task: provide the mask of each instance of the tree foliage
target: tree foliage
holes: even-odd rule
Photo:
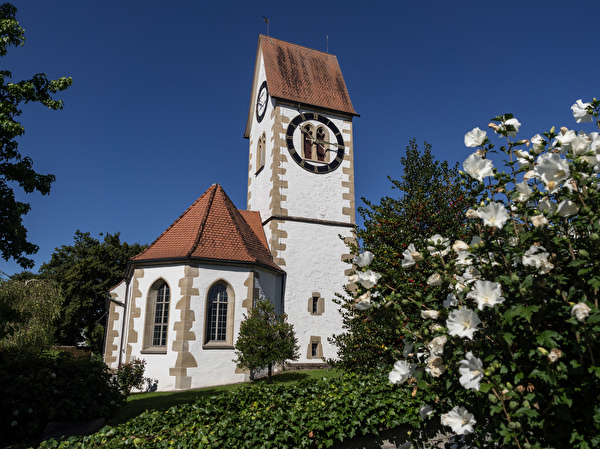
[[[369,269],[382,274],[377,287],[369,293],[359,284],[357,293],[349,291],[347,296],[335,300],[341,307],[345,332],[335,336],[331,340],[338,348],[337,360],[332,361],[333,365],[351,370],[366,371],[386,365],[394,359],[403,344],[403,338],[399,330],[406,321],[389,306],[374,312],[355,309],[355,298],[365,294],[365,300],[373,294],[387,296],[394,293],[393,302],[400,303],[403,291],[427,287],[400,269],[402,255],[411,242],[421,240],[422,236],[440,234],[450,237],[462,238],[465,231],[465,220],[464,213],[467,207],[464,188],[460,183],[458,166],[450,167],[448,163],[435,160],[429,144],[425,143],[422,152],[413,138],[406,149],[406,153],[401,159],[403,170],[401,180],[390,179],[393,189],[398,191],[398,197],[383,197],[378,205],[363,198],[366,207],[357,208],[365,223],[355,231],[360,245],[350,245],[354,255],[366,250],[372,252],[375,257]]]
[[[50,261],[42,265],[39,272],[43,276],[56,280],[61,287],[65,298],[61,313],[61,319],[56,331],[56,337],[59,343],[69,345],[80,343],[84,337],[95,352],[101,352],[106,321],[106,304],[107,292],[123,279],[129,259],[143,250],[145,245],[136,244],[130,245],[125,242],[121,242],[119,233],[105,235],[102,241],[92,237],[89,232],[82,232],[78,230],[75,234],[73,245],[64,245],[55,249]]]
[[[286,360],[297,360],[299,356],[299,346],[293,330],[293,325],[287,322],[287,317],[285,313],[281,315],[277,314],[272,303],[268,299],[256,301],[254,306],[241,324],[238,339],[235,345],[237,359],[235,360],[239,368],[253,370],[264,367],[268,367],[268,383],[272,382],[272,367],[274,363]]]
[[[27,240],[27,230],[21,222],[30,209],[30,205],[16,200],[13,185],[16,184],[26,193],[38,192],[44,195],[48,194],[52,183],[56,179],[52,174],[38,174],[33,168],[33,163],[30,157],[22,156],[18,150],[17,137],[22,136],[25,131],[18,118],[22,113],[21,104],[39,103],[53,110],[63,109],[63,101],[52,99],[52,94],[65,90],[73,83],[71,78],[63,77],[57,80],[49,80],[46,74],[40,73],[35,75],[30,79],[14,83],[10,81],[12,75],[10,71],[0,70],[0,253],[5,261],[12,258],[24,268],[31,268],[34,264],[33,260],[25,256],[37,253],[38,246]],[[17,10],[13,5],[6,3],[0,6],[0,57],[5,56],[9,46],[21,46],[25,43],[24,30],[20,26],[15,17]]]
[[[62,301],[62,293],[59,286],[53,280],[31,279],[24,281],[12,279],[8,280],[0,280],[0,352],[20,353],[25,352],[39,352],[50,348],[54,342],[55,323],[58,318]]]

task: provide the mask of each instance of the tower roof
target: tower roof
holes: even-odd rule
[[[263,54],[266,75],[270,96],[297,103],[325,108],[353,115],[357,115],[352,105],[336,56],[334,55],[293,44],[266,36],[260,35],[258,44]]]
[[[353,116],[358,116],[351,102],[339,64],[336,56],[331,54],[308,48],[260,34],[258,44],[255,65],[255,75],[245,136],[248,137],[255,104],[254,101],[257,93],[259,66],[262,55],[269,94],[273,98],[293,104],[298,104],[311,108],[320,108]]]
[[[273,262],[262,226],[259,212],[239,211],[233,204],[220,185],[214,184],[199,198],[145,250],[131,259],[132,262],[162,261],[191,259],[195,260],[258,264],[279,271],[283,271]]]

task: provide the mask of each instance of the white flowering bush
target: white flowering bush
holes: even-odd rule
[[[600,312],[598,306],[600,278],[600,134],[597,130],[576,131],[563,128],[538,134],[527,140],[518,138],[526,129],[510,114],[494,118],[489,125],[495,136],[476,128],[465,135],[465,144],[476,151],[463,162],[463,181],[470,199],[468,241],[450,241],[442,235],[424,235],[420,241],[411,241],[397,269],[409,271],[414,280],[426,288],[391,291],[381,284],[376,287],[379,297],[372,294],[360,305],[365,310],[392,309],[407,323],[398,330],[406,344],[388,377],[394,388],[410,388],[421,402],[422,420],[438,419],[451,431],[464,436],[474,445],[498,443],[501,447],[534,448],[591,448],[600,446]],[[600,101],[576,102],[571,108],[578,124],[599,127]],[[377,273],[369,271],[368,277],[357,281],[368,290],[372,281],[377,283]],[[372,263],[369,254],[359,260]],[[497,150],[494,141],[503,143]]]

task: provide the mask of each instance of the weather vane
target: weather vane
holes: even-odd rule
[[[267,25],[267,36],[269,36],[269,19],[263,15],[262,16]]]

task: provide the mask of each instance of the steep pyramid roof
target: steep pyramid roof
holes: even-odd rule
[[[336,56],[330,54],[262,35],[259,38],[259,46],[262,50],[269,93],[273,97],[308,105],[321,107],[354,115],[358,115],[352,105]]]
[[[233,204],[220,185],[214,184],[199,198],[167,229],[145,250],[131,259],[132,262],[189,259],[258,264],[279,271],[283,271],[273,262],[263,230],[259,213],[250,211],[239,211]]]
[[[249,128],[254,108],[258,85],[258,69],[261,53],[264,64],[268,90],[271,97],[294,104],[299,104],[310,107],[318,107],[351,115],[358,116],[352,105],[338,61],[336,56],[331,54],[312,49],[260,34],[258,44],[255,65],[255,75],[245,136],[249,137]]]

